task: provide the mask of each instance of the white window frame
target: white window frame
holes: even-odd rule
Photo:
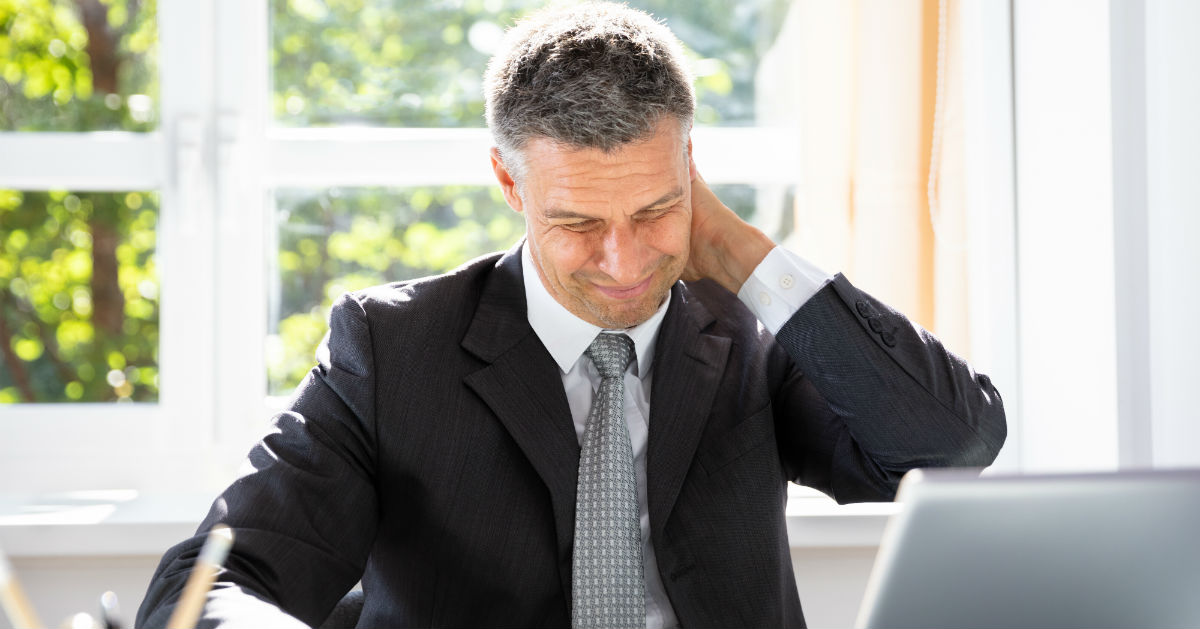
[[[264,347],[267,330],[267,262],[274,233],[272,189],[287,186],[397,186],[455,184],[494,185],[487,154],[491,139],[485,129],[286,129],[273,127],[269,120],[268,6],[266,0],[160,1],[158,5],[161,90],[159,131],[148,133],[0,133],[0,188],[161,191],[158,255],[160,274],[160,396],[158,404],[43,404],[0,407],[0,491],[50,491],[72,489],[216,489],[228,483],[242,457],[280,401],[267,398]],[[1018,432],[1015,255],[1013,213],[1011,73],[1008,3],[966,3],[968,108],[980,113],[968,121],[969,207],[972,344],[976,366],[1002,384],[1012,433]],[[796,184],[800,166],[795,129],[751,128],[696,128],[693,135],[696,159],[711,184]],[[997,468],[1015,469],[1019,457],[1005,454]],[[33,477],[17,470],[38,469]]]

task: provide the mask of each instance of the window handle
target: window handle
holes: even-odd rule
[[[176,197],[175,207],[178,208],[178,227],[180,235],[186,237],[195,236],[199,229],[200,214],[205,206],[204,202],[206,173],[204,161],[204,125],[198,115],[181,115],[176,122],[176,152],[174,186]]]

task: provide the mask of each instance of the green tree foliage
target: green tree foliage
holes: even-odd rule
[[[0,0],[0,130],[35,131],[151,130],[155,125],[157,114],[156,102],[158,93],[156,10],[156,0]]]
[[[0,370],[0,402],[97,401],[126,399],[144,401],[157,399],[158,289],[154,256],[158,203],[155,193],[92,193],[0,191],[0,339],[5,369]]]

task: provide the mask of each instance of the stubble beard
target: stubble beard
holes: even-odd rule
[[[655,284],[634,304],[625,304],[601,298],[589,299],[584,295],[576,294],[572,295],[573,300],[606,329],[628,329],[645,322],[655,314],[669,296],[671,288],[681,275],[683,264],[672,258],[658,268],[656,272]],[[586,286],[590,283],[586,279],[572,278],[578,286]]]

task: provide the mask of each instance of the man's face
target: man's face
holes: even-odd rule
[[[528,247],[541,282],[559,303],[585,321],[606,328],[629,328],[652,317],[687,264],[691,223],[690,183],[691,173],[690,147],[676,120],[669,118],[660,123],[650,139],[626,145],[609,154],[597,149],[572,149],[542,138],[528,142],[523,152],[527,172],[520,197],[500,163],[494,164],[510,205],[526,217]]]

